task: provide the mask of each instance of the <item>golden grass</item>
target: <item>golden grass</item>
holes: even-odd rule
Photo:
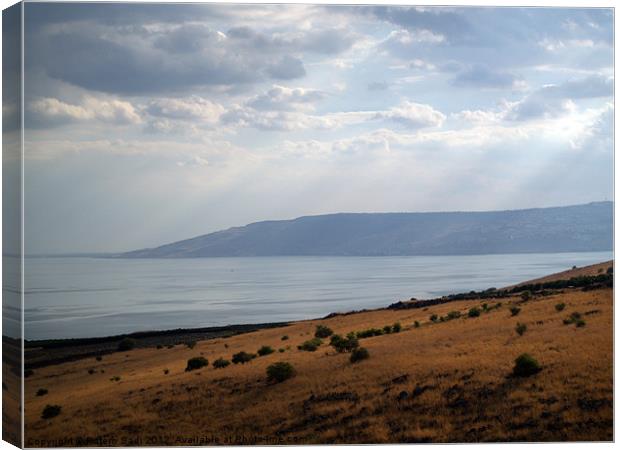
[[[26,446],[65,445],[140,445],[345,443],[600,440],[612,440],[612,289],[583,292],[574,290],[521,303],[522,312],[513,318],[508,310],[510,304],[522,301],[517,297],[502,300],[503,306],[477,318],[466,318],[468,309],[483,302],[463,301],[417,309],[395,311],[381,310],[298,323],[282,328],[264,330],[227,338],[199,342],[193,350],[180,345],[170,349],[141,349],[105,356],[99,363],[94,358],[42,368],[26,381]],[[370,351],[370,359],[351,365],[348,354],[338,354],[326,343],[315,352],[300,352],[296,346],[312,337],[316,324],[323,323],[339,334],[398,322],[404,326],[400,333],[359,340]],[[212,362],[221,356],[227,359],[240,350],[255,352],[261,345],[290,349],[257,358],[246,365],[231,365],[223,369],[213,369]],[[510,377],[514,359],[523,352],[531,353],[544,367],[538,375],[521,379]],[[266,383],[266,367],[277,360],[293,363],[298,376],[279,384]],[[201,355],[209,359],[210,367],[185,373],[187,359]],[[443,315],[459,309],[466,317],[434,325],[428,320],[431,314]],[[47,421],[40,418],[45,404],[62,405],[61,415]],[[576,310],[584,315],[586,326],[564,325],[561,320]],[[516,322],[526,323],[527,331],[520,337],[515,331]],[[562,301],[568,306],[560,313],[553,306]],[[50,392],[39,398],[35,394],[40,387]],[[422,322],[421,328],[412,328],[415,320]]]

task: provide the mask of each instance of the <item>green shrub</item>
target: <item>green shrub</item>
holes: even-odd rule
[[[522,300],[526,301],[530,299],[532,295],[531,292],[532,291],[526,290],[522,292],[521,295]]]
[[[129,338],[125,338],[119,342],[118,347],[117,346],[118,351],[127,351],[131,350],[135,348],[136,342],[134,339]]]
[[[525,324],[517,323],[515,330],[520,336],[524,334],[527,329],[527,327]]]
[[[225,368],[226,367],[230,365],[230,361],[227,360],[220,357],[213,362],[213,367],[217,369]]]
[[[286,362],[278,362],[268,366],[266,371],[267,373],[267,381],[274,381],[278,383],[282,382],[295,376],[296,373],[294,367],[290,363]]]
[[[196,341],[189,341],[184,344],[190,349],[193,349],[196,345]]]
[[[257,352],[259,356],[265,356],[275,352],[275,351],[272,347],[268,346],[262,346]]]
[[[349,333],[345,339],[339,335],[334,335],[331,337],[330,344],[338,353],[350,352],[359,346],[359,342],[355,334],[356,333]]]
[[[315,337],[318,338],[326,338],[332,335],[333,331],[328,327],[323,325],[317,325],[315,333]]]
[[[511,314],[512,316],[516,316],[520,313],[521,309],[521,308],[514,306],[513,305],[510,309]]]
[[[613,274],[613,266],[612,266],[608,268],[606,272],[606,274],[610,275]]]
[[[285,341],[289,339],[289,336],[287,335],[285,335],[280,338],[282,339],[280,340]]]
[[[91,369],[88,370],[88,373],[91,375],[95,373],[95,370],[91,368]]]
[[[489,308],[487,303],[483,303],[481,306],[483,311],[486,312],[488,312]]]
[[[62,407],[58,405],[53,405],[47,404],[49,405],[46,405],[42,412],[41,418],[44,419],[50,419],[59,415],[61,412]]]
[[[192,357],[194,358],[190,358],[187,362],[187,366],[185,370],[186,372],[199,369],[207,366],[209,362],[208,361],[208,360],[203,357]]]
[[[414,321],[414,328],[419,328],[420,326],[420,322],[418,321]]]
[[[437,314],[433,314],[430,316],[430,320],[435,323],[437,322],[438,318]]]
[[[513,369],[513,375],[520,377],[525,377],[533,375],[537,373],[542,370],[540,365],[537,360],[530,355],[526,353],[519,356],[515,361],[515,365]]]
[[[313,352],[317,350],[323,342],[320,338],[316,337],[312,339],[304,342],[299,346],[298,347],[299,350]]]
[[[284,353],[285,351],[285,349],[284,348],[280,348],[277,350],[281,353]]]
[[[390,334],[392,331],[392,327],[389,325],[385,325],[382,330],[383,332],[383,334]]]
[[[564,304],[566,303],[559,303],[555,305],[555,307],[556,311],[560,312],[564,310],[566,305]]]
[[[472,318],[479,317],[481,313],[480,314],[480,310],[476,307],[472,308],[468,311],[468,317]]]
[[[244,351],[240,351],[242,352],[237,353],[232,356],[232,362],[235,364],[240,364],[238,363],[244,364],[250,361],[256,357],[256,355],[254,354],[250,354]]]
[[[351,363],[355,363],[369,358],[369,353],[367,349],[362,347],[359,347],[352,351],[350,359]]]
[[[461,314],[460,311],[451,311],[447,314],[446,319],[447,320],[452,320],[460,318]]]
[[[397,322],[392,325],[392,332],[395,333],[399,333],[402,329],[401,323]]]
[[[164,371],[163,371],[165,375],[168,375],[169,373],[169,369],[164,369]]]
[[[48,394],[48,390],[44,388],[37,389],[36,396],[43,396],[47,394]]]
[[[575,322],[576,327],[585,327],[586,323],[585,320],[581,319],[577,319]]]
[[[110,378],[110,381],[117,382],[121,380],[121,377],[119,376],[114,376]]]
[[[356,333],[357,338],[361,339],[366,338],[377,336],[380,336],[384,334],[384,331],[381,329],[375,328],[371,328],[369,329],[360,331]]]
[[[577,312],[572,312],[574,313],[571,313],[570,318],[574,321],[576,321],[582,318],[581,313]]]

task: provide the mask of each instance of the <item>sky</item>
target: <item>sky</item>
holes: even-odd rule
[[[92,4],[25,3],[25,189],[26,253],[115,252],[153,246],[252,222],[338,212],[385,212],[519,209],[613,200],[613,16],[612,9],[416,7],[403,6]]]

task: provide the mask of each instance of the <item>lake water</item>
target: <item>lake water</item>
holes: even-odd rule
[[[332,312],[385,306],[396,301],[413,297],[424,299],[454,293],[504,286],[567,269],[574,265],[581,266],[613,259],[611,252],[586,253],[392,257],[285,257],[162,259],[44,258],[26,258],[25,339],[37,339],[104,336],[135,331],[298,320],[321,317]]]

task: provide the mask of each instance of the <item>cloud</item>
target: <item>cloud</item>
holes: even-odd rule
[[[367,85],[367,89],[370,91],[384,91],[388,89],[389,88],[389,84],[387,82],[383,81],[381,82],[372,82]]]
[[[290,88],[278,85],[274,85],[271,89],[254,97],[246,102],[247,105],[257,110],[298,110],[313,109],[313,104],[326,98],[327,94],[321,90],[300,88]]]
[[[188,98],[160,98],[150,101],[145,110],[150,116],[178,120],[196,120],[208,123],[217,123],[221,114],[225,111],[224,107],[219,104],[198,96],[192,96]]]
[[[518,121],[542,118],[556,117],[574,110],[575,106],[574,100],[582,99],[611,97],[613,93],[613,79],[602,75],[594,75],[585,78],[570,80],[558,85],[547,85],[531,93],[514,105],[508,115],[509,119]]]
[[[272,78],[282,80],[288,80],[302,77],[307,74],[302,61],[298,58],[287,55],[281,58],[267,67],[266,71]]]
[[[415,129],[441,126],[446,118],[444,114],[429,105],[421,104],[407,101],[403,101],[398,105],[385,110],[377,110],[334,112],[321,115],[308,114],[301,111],[267,111],[263,110],[259,111],[247,105],[235,105],[221,116],[222,123],[229,126],[250,127],[268,131],[287,131],[311,129],[328,130],[376,121],[390,121],[406,127]]]
[[[67,103],[55,98],[41,98],[30,102],[28,106],[29,115],[25,126],[31,126],[69,123],[73,122],[94,121],[120,125],[141,124],[142,118],[130,102],[115,100],[103,100],[87,96],[78,104]]]
[[[195,156],[189,160],[177,162],[178,167],[204,167],[209,165],[209,161],[205,158],[200,156]]]
[[[521,86],[520,79],[508,72],[495,70],[486,65],[478,64],[467,68],[457,74],[453,82],[455,86],[463,87],[484,88],[500,89],[505,88],[517,88]]]

